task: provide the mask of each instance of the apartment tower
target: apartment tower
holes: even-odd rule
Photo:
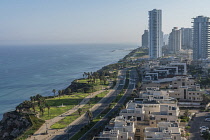
[[[148,30],[144,30],[144,34],[142,36],[142,47],[148,47]]]
[[[162,29],[162,11],[160,10],[154,9],[151,11],[149,11],[149,55],[151,59],[155,59],[161,57],[162,55],[163,36]]]
[[[194,17],[193,26],[193,58],[194,60],[210,58],[210,19],[209,17],[199,16],[195,18]]]
[[[172,30],[172,31],[169,36],[169,46],[168,44],[170,52],[173,53],[178,53],[181,49],[181,30],[178,29],[178,27],[174,27]]]
[[[181,45],[182,47],[181,48],[185,50],[188,49],[193,49],[193,39],[192,34],[193,36],[192,32],[192,28],[181,28],[181,36],[182,40],[181,43],[182,41]]]

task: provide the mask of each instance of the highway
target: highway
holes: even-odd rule
[[[94,118],[102,112],[115,98],[117,94],[121,93],[120,92],[123,88],[125,82],[126,74],[126,70],[122,70],[118,77],[118,81],[116,85],[117,88],[115,89],[111,92],[92,108],[91,111],[93,115],[93,119]],[[56,140],[67,140],[69,139],[77,133],[81,128],[87,124],[88,124],[88,120],[86,116],[84,115],[81,119],[77,121],[75,125],[71,125],[68,129],[65,134],[59,135],[57,135],[53,138],[51,139]],[[131,89],[130,85],[129,86]]]
[[[105,124],[109,121],[108,117],[113,115],[112,114],[119,110],[119,108],[123,105],[126,100],[127,97],[131,95],[136,83],[135,78],[137,75],[136,71],[132,70],[130,72],[130,79],[128,89],[127,89],[125,94],[124,95],[119,101],[116,106],[107,113],[104,117],[103,119],[98,122],[87,132],[78,140],[84,140],[88,139],[90,133],[92,136],[91,131],[92,130],[96,129]],[[118,89],[122,89],[124,87],[119,86],[120,88]]]

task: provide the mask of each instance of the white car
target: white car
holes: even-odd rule
[[[201,126],[200,129],[201,130],[202,129],[209,130],[209,128],[205,126]]]
[[[201,129],[200,132],[201,134],[207,132],[207,130],[205,129]]]
[[[210,118],[205,118],[205,121],[210,121]]]

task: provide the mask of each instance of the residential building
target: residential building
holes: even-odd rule
[[[149,42],[148,38],[149,34],[148,35],[148,30],[144,30],[144,34],[142,36],[142,47],[144,47],[148,48],[148,40]]]
[[[158,122],[166,121],[169,122],[178,122],[179,108],[178,108],[176,100],[173,99],[169,97],[168,99],[162,99],[162,95],[161,93],[159,97],[157,93],[153,101],[145,98],[144,99],[140,98],[138,98],[132,101],[130,101],[126,104],[126,108],[121,110],[119,114],[125,117],[125,119],[129,119],[133,117],[136,119],[135,126],[136,130],[135,135],[136,140],[144,137],[144,131],[145,127],[157,127]],[[142,95],[145,97],[147,96]]]
[[[196,84],[195,80],[188,77],[177,77],[177,80],[172,81],[170,87],[171,89],[167,92],[169,92],[169,96],[177,99],[180,101],[195,101],[199,102],[203,101],[203,95],[205,92],[205,91],[200,89],[200,85],[198,84]]]
[[[114,118],[113,118],[106,127],[104,131],[100,133],[100,135],[93,138],[96,140],[107,140],[105,139],[114,140],[134,140],[135,129],[134,124],[135,120],[131,118],[128,120],[126,119],[122,116],[118,116]]]
[[[169,35],[170,34],[164,34],[163,37],[163,45],[168,45]]]
[[[185,50],[188,49],[193,49],[193,35],[192,30],[194,29],[190,28],[181,28],[181,48]]]
[[[174,27],[172,30],[172,31],[169,36],[169,42],[168,46],[171,53],[178,53],[181,49],[181,30],[178,29],[178,27]]]
[[[163,36],[162,27],[162,11],[160,10],[154,9],[151,11],[149,11],[149,55],[151,59],[155,59],[161,57],[162,57]]]
[[[178,123],[165,122],[159,122],[157,125],[157,127],[146,127],[145,130],[145,139],[143,140],[179,140],[183,139],[181,137],[181,131],[179,127]]]
[[[194,20],[193,23],[193,60],[204,59],[209,58],[210,56],[210,44],[209,40],[210,36],[210,19],[209,17],[199,16],[195,18],[192,19]]]

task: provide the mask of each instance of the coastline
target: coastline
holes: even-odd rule
[[[15,106],[23,102],[25,100],[30,100],[29,97],[35,95],[39,93],[42,95],[48,97],[46,96],[51,96],[53,95],[50,91],[53,89],[49,88],[48,87],[48,92],[46,92],[47,89],[44,89],[44,94],[35,91],[34,94],[30,94],[33,93],[34,88],[33,90],[33,87],[31,90],[32,92],[28,92],[28,88],[26,91],[22,96],[21,99],[22,97],[26,97],[26,98],[18,103],[17,102]],[[120,53],[125,54],[127,55],[130,51],[131,50],[126,48],[135,48],[131,45],[125,45],[127,46],[123,46],[122,49],[119,49],[119,47],[113,47],[113,49],[112,48],[111,46],[111,49],[106,49],[112,54],[118,54]],[[64,87],[61,89],[65,89],[70,86],[73,81],[78,79],[82,78],[82,74],[84,73],[77,72],[76,75],[72,75],[67,77],[72,77],[69,83],[67,80],[64,80],[63,84],[59,84],[58,86],[56,83],[56,86],[60,87]],[[114,59],[110,61],[110,58],[108,63],[108,61],[103,61],[106,63],[102,63],[107,65],[104,65],[100,66],[96,65],[94,66],[91,62],[91,66],[85,68],[87,69],[85,70],[90,69],[90,73],[91,69],[95,69],[95,71],[97,71],[101,69],[105,66],[111,64],[116,63],[121,59],[126,55],[120,55],[123,56],[123,57],[118,57],[118,59],[114,63],[113,61]],[[2,111],[2,116],[0,116],[0,120],[2,120],[3,116],[3,114],[7,112],[14,111],[15,109],[15,107],[10,107],[12,108],[7,111],[3,112]],[[29,96],[27,96],[23,95],[27,93],[27,94],[29,93]],[[116,52],[111,52],[111,50],[116,50],[114,51]],[[66,76],[63,78],[68,79]],[[10,106],[14,106],[14,105],[8,105]],[[30,88],[30,86],[26,87],[29,88]],[[5,109],[6,108],[2,109],[5,110]],[[61,76],[63,77],[62,74]],[[93,46],[92,48],[94,48]],[[117,58],[117,57],[114,57],[116,58]],[[38,76],[37,78],[39,78]],[[66,86],[65,84],[66,82]],[[57,89],[59,89],[58,87]],[[14,104],[14,102],[12,103]],[[74,77],[76,78],[73,78]]]
[[[83,81],[85,80],[83,79],[89,80],[93,80],[93,76],[94,77],[96,76],[94,73],[99,74],[99,78],[100,76],[108,74],[107,76],[110,78],[112,78],[113,84],[115,87],[114,81],[116,81],[116,79],[114,78],[117,73],[115,72],[117,71],[124,68],[128,67],[127,62],[131,62],[133,58],[134,59],[135,59],[139,58],[135,56],[135,53],[142,50],[141,48],[137,48],[132,51],[126,54],[123,58],[118,60],[116,63],[107,65],[94,72],[91,72],[91,75],[90,75],[92,78],[84,78],[84,74],[82,80]],[[7,125],[7,120],[14,121],[16,120],[12,119],[14,120],[11,120],[11,117],[7,117],[17,113],[20,114],[18,115],[22,114],[21,116],[24,118],[28,116],[30,118],[30,117],[31,115],[35,117],[39,123],[47,119],[40,120],[37,118],[35,114],[39,113],[36,111],[35,113],[35,108],[34,111],[30,110],[33,109],[33,108],[28,106],[28,103],[26,104],[24,100],[24,102],[21,103],[16,107],[16,111],[12,112],[8,112],[4,114],[12,114],[10,115],[5,115],[4,122],[0,121],[0,124],[8,127],[11,127]],[[93,92],[93,88],[90,87],[88,92],[83,89],[87,88],[87,84],[84,85],[84,84],[81,85],[79,81],[78,83],[77,81],[82,79],[79,78],[72,81],[70,85],[63,90],[61,95],[68,95],[66,96],[77,94],[81,88],[82,85],[83,92],[80,93],[91,93]],[[23,137],[27,136],[25,134],[29,135],[33,135],[37,130],[32,132],[28,132],[34,127],[38,128],[41,126],[31,125],[30,125],[27,131],[25,130],[23,130],[24,134],[22,132],[15,135]],[[61,98],[57,95],[58,96],[43,96],[37,100],[26,101],[27,102],[31,102],[33,104],[40,99],[44,98],[44,100],[47,99],[52,99],[56,97],[60,99]],[[76,83],[76,84],[80,84],[81,86],[76,86],[76,92],[72,92],[73,88],[71,86]],[[11,134],[13,133],[6,129],[5,130],[2,134],[9,133],[7,134]],[[19,131],[19,129],[15,127],[15,131]],[[18,124],[21,123],[22,123],[20,119]],[[48,110],[48,118],[49,116],[49,108]],[[101,82],[105,84],[104,80]],[[30,121],[35,122],[30,119],[29,120]],[[68,91],[70,87],[70,92]],[[146,52],[142,53],[145,54]],[[35,96],[32,97],[35,98]],[[58,115],[57,113],[56,117]],[[40,111],[39,114],[41,113]],[[0,127],[1,129],[1,125]]]

